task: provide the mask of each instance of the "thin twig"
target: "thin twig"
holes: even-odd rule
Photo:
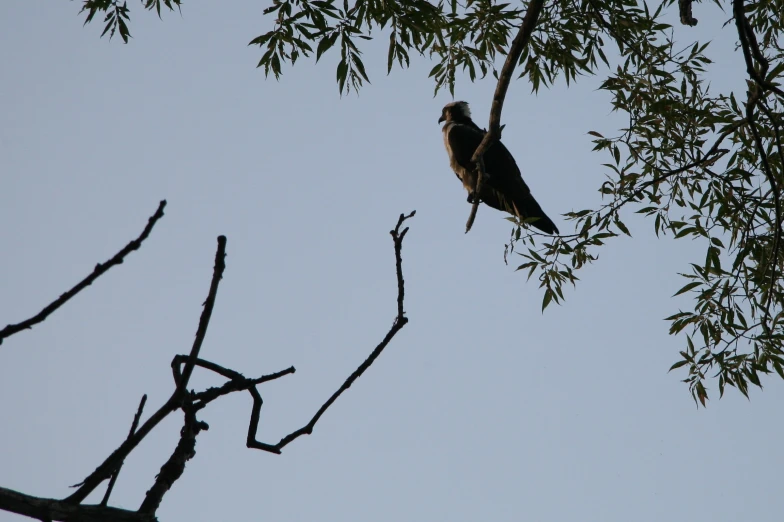
[[[394,241],[394,245],[396,264],[396,274],[398,286],[397,306],[398,318],[402,320],[404,316],[404,305],[405,291],[402,267],[402,242],[409,229],[408,226],[400,232],[400,228],[404,221],[415,216],[416,211],[413,211],[407,215],[401,214],[395,228],[390,233]]]
[[[394,337],[408,322],[404,309],[404,280],[402,270],[402,242],[409,229],[407,227],[401,231],[401,227],[404,222],[415,215],[415,210],[407,215],[401,214],[395,228],[390,232],[394,242],[397,281],[398,285],[397,308],[397,313],[392,326],[383,339],[360,366],[350,375],[340,387],[319,409],[306,425],[282,438],[278,443],[273,445],[259,442],[255,439],[257,430],[261,407],[263,402],[258,390],[254,387],[249,389],[254,401],[249,427],[247,441],[247,447],[279,454],[284,447],[302,435],[311,434],[317,422],[327,410],[375,361]]]
[[[253,379],[244,379],[240,381],[229,381],[222,386],[217,388],[211,388],[199,393],[195,394],[194,399],[198,401],[195,406],[197,409],[201,409],[216,399],[227,394],[247,390],[258,385],[275,380],[286,375],[295,373],[296,369],[292,366],[281,371],[266,375]]]
[[[217,238],[218,244],[218,248],[216,254],[214,268],[214,272],[209,291],[208,296],[204,304],[204,309],[200,319],[195,338],[189,357],[189,361],[185,364],[180,381],[177,384],[177,392],[181,395],[185,393],[197,358],[204,340],[214,306],[218,288],[223,273],[225,269],[225,253],[227,238],[222,235]]]
[[[194,362],[195,365],[209,370],[229,379],[241,379],[244,377],[239,372],[229,369],[207,360],[196,358]],[[189,355],[178,354],[174,356],[171,365],[172,370],[175,383],[181,382],[181,372],[180,367],[190,359]]]
[[[138,426],[148,395],[144,394],[140,402],[135,415],[127,438],[130,438],[135,432]],[[100,505],[105,506],[108,504],[108,500],[111,494],[119,474],[122,468],[123,461],[117,469],[112,475],[103,498]]]
[[[146,226],[139,237],[129,243],[114,256],[104,263],[96,265],[92,273],[86,277],[76,285],[44,308],[36,315],[20,323],[8,325],[0,331],[0,345],[6,338],[23,330],[30,329],[35,325],[42,322],[50,315],[115,265],[123,263],[125,257],[133,251],[138,250],[144,240],[148,237],[158,220],[163,217],[166,200],[162,200],[154,214],[150,217]]]
[[[482,141],[475,151],[471,160],[477,167],[477,179],[471,211],[466,226],[466,233],[471,230],[480,202],[479,191],[482,186],[483,180],[487,175],[484,169],[484,163],[480,160],[493,143],[501,139],[501,115],[506,94],[515,68],[523,51],[528,44],[538,21],[540,13],[544,4],[544,0],[531,0],[527,11],[519,30],[512,43],[501,71],[494,95],[490,115],[488,132],[484,136]]]

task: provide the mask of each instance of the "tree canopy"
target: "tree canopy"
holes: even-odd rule
[[[672,369],[689,372],[685,377],[695,401],[705,405],[710,379],[717,379],[719,396],[729,384],[748,396],[749,385],[762,386],[761,375],[775,372],[784,379],[784,253],[781,204],[784,158],[784,91],[779,84],[784,73],[782,0],[718,0],[693,7],[691,0],[666,0],[654,7],[637,0],[530,0],[518,3],[477,0],[430,2],[426,0],[276,0],[264,11],[273,27],[249,42],[262,50],[258,66],[275,78],[303,58],[321,59],[330,48],[340,49],[335,77],[341,94],[361,89],[369,79],[362,60],[364,40],[388,38],[387,69],[408,66],[414,54],[434,61],[430,74],[436,90],[453,90],[463,71],[470,81],[499,79],[487,141],[500,137],[505,73],[525,79],[535,92],[562,79],[570,85],[589,75],[602,75],[601,89],[610,94],[612,111],[622,114],[627,124],[611,133],[588,129],[607,176],[599,188],[604,204],[564,214],[575,230],[560,236],[545,236],[516,221],[506,253],[523,258],[517,269],[539,280],[543,291],[542,307],[565,300],[564,285],[577,282],[579,269],[597,260],[600,248],[611,238],[631,234],[624,222],[633,213],[644,215],[657,235],[702,241],[706,255],[683,268],[684,286],[676,293],[693,297],[693,307],[669,315],[670,333],[684,335],[685,345]],[[710,89],[712,59],[708,42],[693,41],[688,29],[698,23],[691,10],[720,9],[735,29],[736,47],[746,66],[736,74],[746,78],[746,92],[715,92]],[[130,13],[126,3],[109,0],[84,0],[82,10],[88,23],[99,13],[104,17],[104,33],[128,41]],[[161,15],[161,7],[180,9],[180,0],[142,0],[142,6]],[[680,25],[666,23],[676,14]]]

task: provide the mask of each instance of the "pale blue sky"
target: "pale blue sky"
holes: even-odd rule
[[[149,413],[171,393],[170,359],[190,347],[211,274],[217,234],[228,236],[227,269],[201,356],[253,376],[295,365],[298,373],[264,387],[260,439],[273,442],[304,423],[385,334],[396,312],[391,230],[400,212],[418,210],[403,250],[409,323],[365,376],[323,417],[312,436],[297,440],[280,457],[244,447],[251,402],[247,394],[229,398],[203,411],[211,429],[198,437],[197,454],[158,510],[160,520],[529,521],[611,522],[781,520],[779,488],[782,382],[768,378],[764,393],[753,389],[751,402],[732,391],[719,402],[714,382],[709,409],[697,411],[679,372],[667,374],[685,340],[668,336],[664,318],[690,302],[669,298],[684,283],[675,275],[704,245],[655,239],[650,223],[630,218],[633,236],[611,242],[563,305],[540,313],[541,291],[501,259],[510,228],[501,213],[482,207],[472,233],[462,234],[469,209],[463,188],[449,169],[437,120],[448,94],[432,97],[428,59],[414,59],[410,70],[385,75],[385,39],[369,44],[365,57],[372,82],[358,95],[339,97],[334,79],[335,53],[327,54],[317,66],[305,59],[276,82],[254,67],[261,53],[245,44],[270,26],[263,2],[187,3],[182,14],[166,13],[162,22],[132,1],[132,43],[99,38],[100,22],[82,28],[78,2],[0,2],[0,238],[0,323],[18,322],[36,312],[138,234],[161,198],[169,201],[165,216],[142,249],[41,325],[0,345],[0,486],[48,497],[62,497],[124,439],[140,396],[147,392]],[[593,77],[567,90],[562,84],[535,97],[524,82],[513,82],[504,114],[504,138],[538,199],[564,233],[571,229],[559,214],[597,205],[606,157],[593,153],[588,129],[609,133],[621,124]],[[181,418],[174,416],[155,431],[127,461],[112,498],[119,507],[135,509],[177,440]],[[676,27],[676,37],[688,45],[693,39],[725,38],[715,52],[714,89],[743,86],[731,27],[720,30],[724,17],[713,4],[695,5],[698,29]],[[455,97],[471,102],[477,121],[485,126],[494,84],[460,82]],[[197,387],[216,382],[196,372]],[[21,519],[0,513],[1,522]]]

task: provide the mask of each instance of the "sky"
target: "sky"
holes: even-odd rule
[[[464,190],[450,169],[437,120],[450,94],[433,95],[429,58],[413,59],[410,70],[386,72],[385,37],[368,44],[364,57],[372,82],[357,95],[339,96],[335,79],[336,52],[286,68],[279,82],[255,68],[261,52],[246,43],[272,26],[263,2],[186,3],[180,13],[164,13],[162,21],[132,1],[131,43],[100,37],[100,20],[83,28],[79,2],[0,2],[0,239],[0,323],[15,323],[33,315],[139,234],[161,199],[169,201],[165,215],[143,247],[34,329],[7,339],[0,348],[0,486],[43,497],[62,498],[124,440],[141,395],[148,394],[148,415],[171,395],[171,357],[189,351],[212,272],[217,235],[227,235],[227,266],[201,356],[254,377],[295,365],[297,372],[260,388],[264,401],[258,439],[272,443],[303,425],[387,333],[397,309],[391,230],[401,212],[417,211],[402,249],[408,323],[371,368],[321,419],[312,435],[296,440],[278,456],[244,447],[252,400],[244,393],[214,403],[199,415],[211,428],[197,437],[197,453],[158,509],[159,520],[532,521],[610,522],[780,520],[779,486],[782,382],[770,377],[747,400],[732,389],[719,401],[716,382],[709,382],[710,407],[697,410],[679,371],[668,373],[686,339],[669,336],[665,318],[691,303],[671,296],[685,283],[676,274],[705,252],[698,242],[655,238],[651,223],[631,216],[627,222],[634,237],[612,240],[562,304],[541,312],[542,291],[502,259],[510,227],[503,214],[481,206],[472,232],[463,234],[469,207]],[[598,206],[606,156],[592,152],[590,129],[609,134],[623,124],[597,87],[602,75],[532,94],[524,81],[512,82],[504,111],[504,139],[541,205],[565,234],[572,230],[561,213]],[[110,503],[135,510],[177,441],[182,418],[173,414],[128,457]],[[698,4],[696,28],[675,27],[678,41],[713,40],[712,89],[742,88],[743,71],[726,18],[713,4]],[[455,95],[470,102],[476,120],[484,127],[496,82],[462,80]],[[200,389],[221,382],[197,370],[191,384]],[[0,512],[0,522],[23,520]],[[87,502],[100,502],[101,487]]]

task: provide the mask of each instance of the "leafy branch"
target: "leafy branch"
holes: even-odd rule
[[[131,37],[127,23],[130,21],[130,10],[127,6],[127,0],[121,3],[117,0],[84,0],[79,14],[86,12],[85,20],[83,26],[91,22],[97,13],[105,13],[104,20],[104,29],[100,36],[102,37],[108,32],[111,39],[117,31],[126,45]],[[181,0],[141,0],[143,8],[147,10],[155,10],[160,19],[161,15],[161,6],[162,4],[172,11],[176,8],[180,10],[181,4]]]

